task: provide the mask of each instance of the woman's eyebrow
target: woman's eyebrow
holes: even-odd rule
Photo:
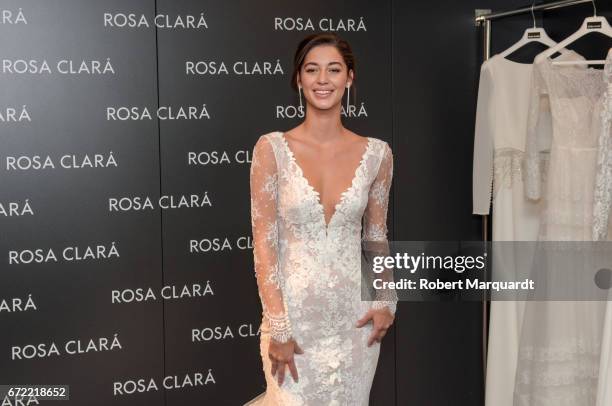
[[[315,62],[308,62],[304,64],[304,67],[311,65],[318,66],[319,64]],[[341,63],[336,61],[334,61],[327,64],[329,65],[327,66],[332,65],[341,65]]]

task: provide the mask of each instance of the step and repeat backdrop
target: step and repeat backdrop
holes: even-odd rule
[[[0,384],[69,385],[69,405],[239,405],[265,390],[259,350],[260,305],[253,268],[248,175],[253,147],[260,134],[293,128],[304,117],[296,94],[290,87],[293,52],[301,38],[315,32],[335,31],[352,43],[357,60],[356,97],[342,114],[347,128],[391,142],[391,2],[345,1],[288,2],[280,0],[254,1],[138,0],[1,0],[0,13]],[[394,393],[394,369],[378,370],[376,389]],[[53,400],[0,398],[1,405],[44,404]]]

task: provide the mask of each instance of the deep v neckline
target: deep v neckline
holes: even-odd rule
[[[325,208],[321,200],[321,194],[313,187],[311,183],[306,177],[302,168],[298,162],[285,137],[285,132],[278,133],[279,134],[291,162],[295,167],[301,180],[302,180],[307,187],[315,201],[321,213],[321,218],[327,234],[330,225],[333,221],[339,209],[343,204],[348,193],[354,189],[357,180],[362,167],[364,165],[372,144],[372,139],[368,136],[365,149],[357,166],[353,173],[353,176],[350,185],[341,193],[328,222],[325,217]]]

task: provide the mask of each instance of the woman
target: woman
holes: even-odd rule
[[[267,390],[246,405],[367,405],[380,350],[379,343],[394,320],[396,300],[361,301],[361,240],[386,243],[387,208],[393,168],[392,152],[388,144],[380,139],[360,136],[343,127],[341,120],[342,97],[347,91],[347,104],[350,88],[355,78],[355,61],[349,44],[334,34],[312,34],[300,43],[295,54],[292,85],[306,101],[305,121],[286,133],[274,132],[260,136],[254,148],[250,173],[251,205],[255,271],[263,310],[260,347]],[[286,368],[293,378],[285,380]]]

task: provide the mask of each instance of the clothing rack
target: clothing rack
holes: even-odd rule
[[[490,20],[531,12],[532,8],[530,5],[522,8],[513,10],[493,13],[490,11],[487,13],[477,13],[475,20],[477,25],[488,20]],[[555,9],[585,3],[593,3],[592,0],[562,0],[558,1],[548,2],[533,6],[533,11],[539,11]]]
[[[586,3],[592,4],[595,9],[595,0],[561,0],[557,1],[547,2],[538,5],[528,6],[512,10],[498,12],[494,12],[489,9],[475,9],[475,25],[482,29],[483,58],[486,62],[490,57],[491,49],[491,37],[492,21],[503,18],[538,11],[543,11],[568,7]],[[487,358],[488,350],[488,293],[483,291],[482,304],[482,315],[483,329],[482,334],[483,354],[483,378],[486,379]],[[488,215],[483,215],[483,239],[486,252],[488,240]],[[488,269],[485,269],[485,278],[488,278]]]
[[[539,5],[529,6],[513,10],[498,12],[492,12],[492,10],[486,9],[475,9],[475,25],[483,28],[483,45],[484,59],[487,60],[490,56],[491,30],[491,22],[494,20],[511,16],[539,11],[543,11],[567,7],[587,3],[595,4],[593,0],[561,0],[557,1],[543,3]]]

